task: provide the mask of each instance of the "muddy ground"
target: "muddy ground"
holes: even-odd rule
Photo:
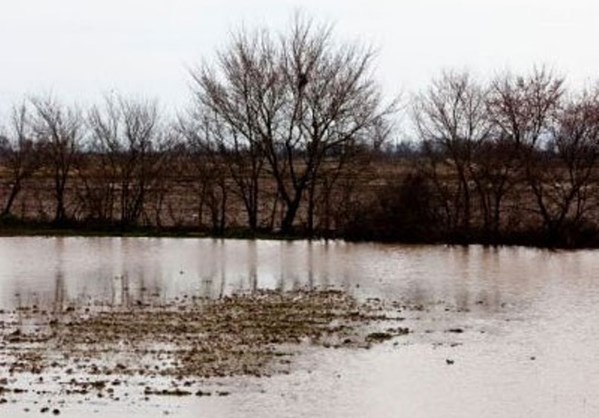
[[[215,380],[241,376],[266,377],[292,371],[294,359],[306,346],[346,350],[369,349],[372,345],[410,333],[409,328],[402,327],[401,306],[387,305],[377,299],[359,302],[339,290],[285,292],[263,291],[211,300],[185,296],[160,305],[139,303],[130,309],[91,303],[85,306],[68,306],[58,312],[48,312],[37,306],[27,306],[11,311],[0,311],[0,411],[3,404],[19,402],[20,397],[59,395],[63,404],[68,402],[68,396],[76,396],[80,404],[99,398],[121,401],[169,396],[229,396],[227,388],[212,385]],[[60,404],[39,405],[39,412],[60,414]]]

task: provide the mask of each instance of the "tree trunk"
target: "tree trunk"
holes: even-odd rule
[[[308,191],[308,197],[307,220],[307,232],[310,237],[312,237],[314,232],[314,222],[315,200],[315,185],[313,182]]]
[[[281,232],[286,235],[289,234],[293,234],[294,230],[293,224],[299,208],[301,197],[301,195],[297,197],[287,205],[287,209],[281,225]]]
[[[20,183],[16,183],[11,189],[11,191],[9,197],[1,214],[0,213],[0,217],[6,217],[10,215],[12,207],[17,196],[21,189]]]

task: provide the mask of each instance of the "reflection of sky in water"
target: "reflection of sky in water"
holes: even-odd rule
[[[4,261],[0,266],[0,293],[2,306],[9,307],[20,298],[23,304],[26,298],[37,304],[48,300],[66,298],[70,301],[101,300],[119,304],[123,302],[123,290],[128,289],[130,297],[141,298],[159,295],[163,300],[183,295],[214,298],[234,291],[264,288],[294,289],[311,285],[327,285],[329,278],[328,245],[318,244],[254,241],[139,239],[101,238],[82,239],[78,238],[11,238],[0,241],[0,253]],[[337,279],[345,277],[341,270],[334,272]]]
[[[291,290],[306,287],[334,286],[358,296],[382,297],[426,304],[444,301],[465,309],[481,301],[489,309],[495,309],[503,303],[513,303],[523,308],[539,303],[548,308],[556,300],[567,296],[576,297],[583,293],[596,295],[598,290],[594,280],[599,264],[592,251],[555,253],[523,248],[501,249],[363,244],[336,242],[223,240],[207,239],[96,238],[1,238],[0,243],[0,307],[9,308],[19,304],[59,307],[69,303],[95,301],[120,305],[140,301],[162,301],[184,296],[216,298],[237,291],[250,291],[257,288]]]

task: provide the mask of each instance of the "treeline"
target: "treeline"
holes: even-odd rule
[[[33,223],[46,225],[127,231],[141,227],[162,230],[204,231],[215,234],[243,232],[338,236],[353,239],[395,240],[416,242],[511,243],[558,246],[598,246],[597,154],[599,141],[599,89],[594,87],[580,92],[567,91],[563,78],[542,67],[524,75],[506,73],[481,83],[467,73],[446,72],[425,91],[411,99],[409,129],[413,141],[391,146],[394,119],[400,107],[397,101],[386,103],[373,74],[374,51],[357,45],[336,43],[330,28],[297,16],[286,33],[241,30],[217,56],[217,60],[190,70],[193,103],[177,117],[165,118],[156,102],[111,95],[98,105],[87,108],[68,106],[51,97],[32,97],[14,108],[0,136],[1,217],[4,225]]]
[[[563,78],[542,67],[526,75],[503,74],[485,83],[476,82],[468,73],[447,72],[433,82],[430,88],[413,99],[412,117],[419,142],[416,153],[409,154],[413,162],[411,173],[401,182],[390,182],[374,204],[364,206],[351,227],[351,236],[375,239],[400,239],[413,241],[478,242],[490,244],[509,243],[569,247],[598,245],[599,199],[598,167],[599,125],[599,89],[595,86],[576,92],[566,91]]]
[[[65,105],[50,97],[36,97],[15,108],[0,143],[4,197],[2,216],[6,219],[22,218],[52,223],[57,226],[89,225],[131,229],[139,226],[197,228],[221,234],[230,228],[245,228],[251,231],[279,231],[283,234],[304,233],[311,235],[316,229],[337,230],[339,213],[353,199],[352,190],[370,154],[389,132],[388,119],[395,109],[394,103],[384,104],[380,87],[372,77],[373,50],[335,43],[330,29],[297,15],[287,33],[275,34],[265,31],[242,31],[234,36],[229,46],[218,53],[215,63],[191,70],[193,103],[186,111],[171,120],[163,119],[157,103],[114,96],[107,97],[102,105],[84,109]],[[20,195],[21,208],[14,207]]]
[[[337,147],[310,152],[295,145],[286,151],[274,150],[270,157],[278,165],[271,167],[267,155],[252,146],[243,145],[240,137],[214,137],[208,125],[194,126],[191,119],[162,120],[156,103],[108,97],[103,105],[84,110],[66,106],[50,98],[35,98],[13,109],[11,120],[0,137],[0,223],[6,227],[40,226],[56,228],[85,228],[101,231],[169,230],[196,231],[219,235],[232,231],[310,235],[334,232],[348,217],[348,211],[375,173],[368,174],[372,157],[369,148],[351,140]]]

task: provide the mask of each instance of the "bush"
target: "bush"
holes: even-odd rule
[[[346,239],[355,240],[373,240],[411,242],[436,242],[442,238],[442,230],[438,222],[436,199],[426,178],[418,174],[410,174],[399,184],[389,184],[378,191],[373,203],[361,207],[355,212],[346,226],[344,233]]]

